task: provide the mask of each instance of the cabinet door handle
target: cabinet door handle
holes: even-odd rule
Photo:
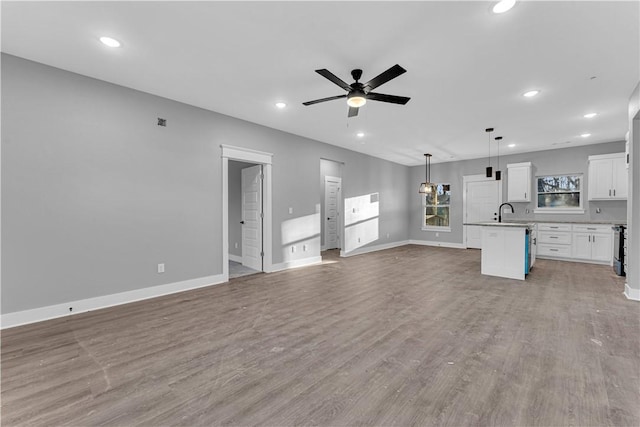
[[[609,196],[611,196],[611,189],[609,189]]]
[[[558,252],[558,249],[552,249],[554,248],[550,249],[550,251],[557,252]]]
[[[527,198],[527,194],[525,191],[524,196],[525,200]]]
[[[613,195],[616,196],[616,191],[614,188],[613,193]]]
[[[549,238],[554,239],[558,239],[558,236],[549,236]]]
[[[556,226],[550,226],[551,229],[557,229],[560,227]]]
[[[592,240],[595,244],[596,238],[595,234],[593,237],[592,235],[593,239],[594,240]]]
[[[587,227],[587,230],[596,230],[596,228],[593,228]]]
[[[591,236],[590,235],[588,236],[589,242],[591,242]]]

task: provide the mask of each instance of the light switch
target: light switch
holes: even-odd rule
[[[165,271],[165,264],[163,263],[159,263],[161,264],[158,264],[157,272],[160,273],[164,273]]]
[[[293,208],[291,207],[289,207],[289,214],[293,214]]]

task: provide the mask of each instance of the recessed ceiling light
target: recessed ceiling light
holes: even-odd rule
[[[276,107],[280,109],[284,109],[287,105],[286,103],[282,102],[277,102],[275,105]]]
[[[512,148],[516,146],[516,144],[514,143],[512,143],[507,145],[509,146],[507,147]]]
[[[598,114],[594,112],[593,113],[589,113],[584,115],[583,117],[586,118],[592,118],[596,116]]]
[[[526,92],[522,95],[525,97],[533,97],[539,94],[540,92],[540,90],[533,90]]]
[[[103,43],[103,44],[109,47],[115,47],[113,48],[120,47],[121,43],[117,40],[113,38],[105,36],[103,36],[98,39]]]
[[[500,14],[506,12],[512,8],[515,4],[517,0],[502,0],[500,1],[494,5],[493,9],[493,13],[498,14]]]
[[[589,133],[584,133],[580,135],[582,138],[586,138],[592,135]]]
[[[360,138],[364,137],[365,134],[363,132],[359,132],[355,135]]]

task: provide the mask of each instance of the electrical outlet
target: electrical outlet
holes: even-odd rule
[[[158,270],[157,268],[158,273],[164,273],[165,271],[165,265],[164,263],[160,263],[159,265],[158,263]]]
[[[306,252],[308,247],[305,243],[303,246],[303,251],[305,251]]]
[[[238,247],[238,242],[234,242],[236,243],[234,245],[237,250]]]
[[[292,253],[295,253],[296,251],[296,246],[294,245],[291,247]]]
[[[289,214],[293,214],[293,208],[291,207],[290,206],[288,210]]]

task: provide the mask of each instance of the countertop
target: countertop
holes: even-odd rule
[[[465,223],[462,225],[479,226],[487,226],[500,227],[521,228],[532,228],[535,223],[529,222],[512,222],[514,221],[506,222],[500,222],[494,221],[496,222],[485,222],[469,223]]]
[[[592,224],[615,225],[626,225],[628,221],[624,220],[606,220],[602,221],[592,220],[551,220],[515,219],[509,219],[507,220],[503,219],[503,223],[516,223],[520,224],[525,223],[531,224],[532,223],[541,223],[578,224]]]

